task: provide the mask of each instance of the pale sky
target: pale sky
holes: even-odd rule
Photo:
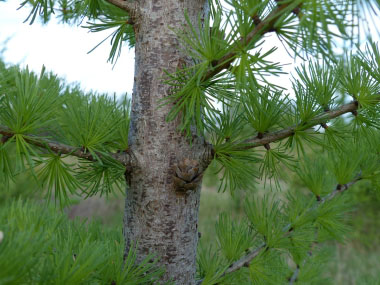
[[[134,52],[126,46],[122,49],[122,54],[114,68],[112,64],[107,62],[110,46],[109,41],[104,43],[91,54],[86,53],[110,34],[109,30],[104,33],[90,33],[84,28],[59,24],[54,19],[44,26],[36,22],[32,25],[22,22],[27,18],[29,9],[25,8],[16,11],[21,1],[10,0],[6,2],[0,2],[0,51],[3,47],[3,42],[9,38],[4,55],[5,62],[25,66],[37,72],[41,71],[42,64],[46,66],[47,70],[52,71],[69,82],[79,82],[84,89],[113,94],[132,93],[134,66]]]

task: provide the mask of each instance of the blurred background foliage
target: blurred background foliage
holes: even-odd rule
[[[345,194],[353,205],[349,220],[351,232],[343,243],[329,242],[327,248],[330,258],[328,258],[328,269],[325,273],[326,277],[330,278],[331,284],[380,284],[380,195],[372,189],[369,183],[363,182],[357,184]],[[243,219],[244,214],[243,205],[247,194],[242,190],[235,190],[232,196],[230,192],[218,193],[221,173],[217,174],[218,166],[214,162],[207,171],[204,177],[201,197],[199,230],[201,234],[200,246],[206,248],[215,246],[216,224],[219,219],[219,214],[228,213],[236,220]],[[94,221],[100,225],[105,230],[113,230],[121,228],[123,218],[124,196],[118,192],[117,194],[106,197],[95,196],[84,199],[74,196],[70,199],[73,204],[64,208],[64,211],[71,220],[77,217],[83,220]],[[0,209],[8,206],[16,199],[27,200],[34,204],[44,204],[44,192],[38,191],[39,187],[31,173],[23,173],[14,182],[10,182],[11,186],[7,191],[4,186],[0,184]],[[261,195],[265,192],[274,191],[276,195],[284,197],[287,191],[305,191],[305,186],[296,175],[284,168],[284,172],[280,180],[282,191],[264,189],[264,183],[259,183],[254,191],[256,195]],[[319,153],[313,153],[312,158],[317,157]],[[56,212],[61,211],[57,205]]]

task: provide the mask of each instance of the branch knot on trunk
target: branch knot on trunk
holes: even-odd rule
[[[185,158],[181,163],[174,164],[173,168],[174,172],[173,180],[176,192],[181,192],[185,193],[189,191],[195,191],[201,179],[203,173],[200,168],[198,161]]]

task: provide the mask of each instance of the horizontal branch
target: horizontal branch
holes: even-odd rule
[[[105,0],[108,2],[113,5],[122,9],[128,12],[133,15],[135,14],[138,7],[138,5],[137,1],[131,0]]]
[[[261,138],[256,137],[248,140],[243,143],[248,144],[244,149],[249,149],[261,146],[287,138],[295,134],[296,130],[304,130],[309,129],[317,125],[324,123],[328,120],[336,118],[344,114],[354,112],[358,109],[358,102],[355,101],[344,105],[334,110],[328,111],[316,117],[306,124],[304,123],[295,125],[282,130],[272,132],[264,134]]]
[[[231,264],[228,268],[220,277],[222,277],[228,274],[236,271],[244,267],[248,267],[252,261],[254,259],[264,250],[268,249],[267,244],[263,243],[258,247],[251,251],[240,259]],[[336,188],[328,195],[319,201],[317,201],[317,204],[306,211],[314,210],[321,205],[347,190],[357,182],[361,180],[361,175],[357,175],[359,176],[347,184],[342,185],[338,184]],[[289,235],[294,229],[291,224],[289,224],[283,228],[284,236]],[[300,270],[298,266],[296,270],[289,281],[295,282]],[[197,284],[202,284],[203,280],[199,280]]]
[[[241,48],[248,45],[256,36],[261,36],[266,33],[274,30],[274,26],[276,22],[279,18],[283,16],[284,11],[289,7],[291,3],[290,2],[278,6],[261,21],[259,21],[252,31],[245,37],[241,38],[238,42],[234,44],[236,48],[218,60],[213,64],[214,68],[205,74],[202,81],[205,81],[211,78],[221,72],[221,71],[230,67],[236,56]]]
[[[24,137],[25,141],[35,146],[53,151],[54,153],[61,154],[67,154],[73,156],[91,161],[95,161],[96,160],[89,152],[77,147],[70,146],[65,144],[51,141],[35,136],[28,135],[27,137]],[[127,153],[110,153],[109,155],[114,159],[118,161],[122,164],[127,167],[131,167],[132,160],[131,155]],[[3,135],[2,141],[4,142],[11,138],[15,135],[9,128],[0,125],[0,134]],[[98,153],[97,156],[102,157],[102,154]]]
[[[252,138],[247,140],[243,142],[244,147],[242,147],[242,150],[246,150],[262,146],[267,146],[271,143],[276,142],[294,135],[297,130],[305,130],[324,123],[328,120],[336,118],[344,114],[354,112],[358,110],[358,101],[354,101],[343,105],[337,109],[328,111],[316,117],[306,124],[305,123],[297,124],[287,128],[280,130],[268,133],[263,134],[259,137]],[[215,154],[215,148],[210,144],[207,145],[209,157],[205,157],[204,160],[209,162],[213,159]]]

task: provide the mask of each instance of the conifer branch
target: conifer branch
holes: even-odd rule
[[[345,104],[338,108],[334,110],[327,111],[311,120],[310,122],[306,123],[297,124],[287,128],[281,130],[263,134],[260,133],[257,137],[247,140],[242,144],[246,145],[241,150],[246,150],[262,146],[268,147],[270,143],[276,142],[294,135],[297,130],[304,130],[309,129],[315,126],[326,123],[326,121],[336,118],[344,114],[349,113],[353,113],[357,111],[359,106],[357,101],[350,102],[352,103]],[[211,161],[214,157],[215,151],[212,145],[207,145],[209,149],[207,153],[212,156],[204,159],[204,161]]]
[[[318,201],[316,205],[309,210],[314,210],[314,209],[328,201],[332,200],[333,198],[347,190],[357,182],[361,180],[361,178],[362,180],[361,173],[359,173],[356,178],[348,183],[343,185],[339,184],[336,187],[332,192],[323,198],[319,200]],[[289,280],[289,284],[292,285],[296,282],[300,271],[300,267],[298,264],[290,279]],[[302,267],[306,264],[307,260],[307,258],[305,258],[302,263]],[[312,257],[312,248],[308,253],[308,257]],[[290,231],[289,229],[288,232]]]
[[[322,204],[332,199],[339,194],[347,190],[357,182],[361,180],[362,180],[361,173],[359,173],[357,177],[355,179],[348,183],[343,185],[339,184],[336,186],[335,190],[321,200],[320,204]]]
[[[243,46],[247,46],[255,37],[259,36],[263,36],[265,33],[275,31],[274,26],[276,22],[279,18],[283,16],[284,11],[291,5],[290,1],[281,5],[277,6],[262,20],[256,19],[257,24],[254,28],[246,37],[242,38],[235,43],[236,48],[218,60],[213,64],[214,68],[206,73],[202,80],[205,81],[211,78],[219,73],[223,70],[229,68],[234,60],[236,55],[238,54],[238,50]]]
[[[227,274],[232,273],[244,267],[248,267],[251,261],[258,256],[260,252],[266,248],[266,244],[264,243],[262,244],[254,250],[250,252],[242,258],[235,262],[231,264],[227,270],[225,271],[221,277],[225,276]]]
[[[136,0],[105,0],[108,2],[113,5],[122,9],[128,12],[133,15],[136,11],[138,7],[138,4]]]
[[[350,102],[352,103],[345,104],[338,108],[334,110],[328,111],[316,117],[309,122],[294,125],[285,129],[264,134],[262,136],[253,138],[246,141],[243,143],[250,144],[244,148],[249,149],[261,146],[287,138],[293,135],[298,130],[305,130],[324,123],[328,120],[336,118],[344,114],[353,112],[358,109],[358,102],[356,101]]]
[[[222,277],[228,274],[236,271],[244,267],[248,267],[254,258],[255,259],[263,250],[267,250],[268,248],[266,243],[262,243],[260,246],[249,252],[244,256],[240,259],[231,264],[228,268],[220,277]],[[343,185],[338,184],[334,190],[328,195],[319,201],[317,203],[315,206],[311,207],[308,211],[314,210],[321,205],[347,190],[357,182],[361,180],[361,173],[356,178],[347,184]],[[284,236],[289,235],[294,229],[290,224],[283,228]],[[294,283],[298,276],[300,269],[298,265],[297,268],[293,274],[289,281],[293,280]],[[203,280],[199,280],[198,284],[202,284]]]
[[[262,244],[254,250],[250,252],[242,258],[235,262],[231,264],[228,268],[219,278],[221,278],[230,273],[232,273],[244,267],[248,267],[250,263],[262,250],[262,249],[266,248],[266,244],[264,243]],[[202,279],[197,282],[197,285],[198,285],[202,284],[204,280]]]
[[[299,274],[300,267],[297,265],[296,269],[290,279],[289,282],[290,285],[294,284],[294,281],[295,283],[298,277],[298,272]]]
[[[263,242],[260,246],[251,251],[243,257],[240,259],[231,264],[224,272],[224,273],[219,276],[219,278],[222,278],[228,274],[235,272],[244,267],[249,267],[249,266],[253,259],[257,257],[263,250],[267,249],[267,244]],[[197,282],[197,285],[199,285],[203,283],[203,279]]]
[[[67,145],[62,143],[50,141],[45,139],[34,136],[29,135],[26,137],[24,137],[25,141],[33,145],[41,148],[50,150],[58,154],[67,154],[73,156],[91,161],[97,160],[91,155],[91,153],[80,148]],[[127,167],[130,167],[132,163],[132,159],[130,154],[126,153],[108,153],[112,158],[118,161],[123,165]],[[9,128],[0,125],[0,134],[3,136],[1,140],[4,143],[15,135]],[[97,155],[100,157],[105,156],[99,153]]]

